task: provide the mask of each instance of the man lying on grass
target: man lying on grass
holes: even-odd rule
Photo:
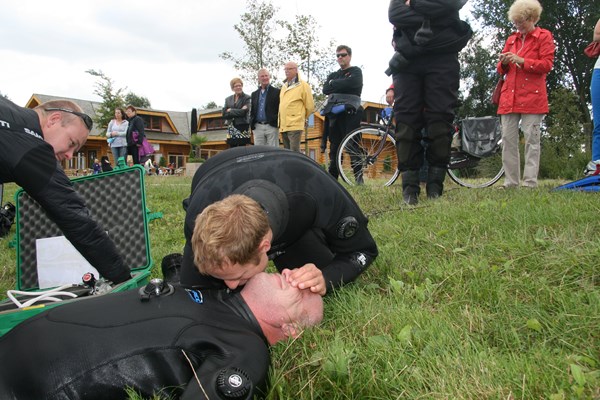
[[[320,294],[292,287],[282,275],[257,272],[240,291],[230,292],[215,290],[186,289],[168,286],[160,295],[150,295],[142,289],[110,294],[77,301],[49,310],[21,323],[0,339],[0,399],[127,399],[126,389],[131,388],[146,398],[158,394],[171,398],[194,399],[251,399],[264,388],[269,366],[268,346],[290,337],[297,337],[302,329],[320,323],[323,313],[323,303]],[[217,257],[217,263],[226,264],[232,257],[230,247],[225,246]],[[237,256],[244,258],[257,253],[257,248],[246,247]],[[210,210],[198,217],[201,223]]]

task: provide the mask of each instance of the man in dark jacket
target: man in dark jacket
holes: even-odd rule
[[[268,374],[269,360],[268,346],[288,338],[299,336],[302,329],[320,323],[323,313],[323,303],[320,295],[290,287],[281,275],[261,273],[251,279],[241,292],[187,290],[170,286],[162,290],[157,286],[139,291],[133,290],[85,299],[48,310],[18,325],[0,339],[0,396],[3,400],[22,399],[60,400],[65,399],[128,399],[126,388],[132,389],[147,399],[159,394],[164,398],[203,399],[252,399],[263,391]]]
[[[407,204],[417,204],[420,190],[419,181],[419,171],[426,157],[429,166],[426,186],[427,196],[432,199],[441,196],[443,191],[443,184],[450,155],[450,147],[453,131],[454,110],[457,102],[460,76],[460,68],[458,60],[458,52],[465,46],[472,35],[469,25],[459,19],[459,11],[467,0],[391,0],[389,8],[389,20],[394,26],[393,42],[396,52],[390,63],[390,71],[393,75],[395,94],[394,108],[396,123],[396,137],[399,169],[402,173],[403,198]],[[422,133],[424,128],[428,132],[423,139]]]
[[[350,194],[313,160],[297,152],[265,146],[253,146],[228,150],[212,157],[199,168],[192,181],[192,194],[184,202],[186,213],[184,232],[186,240],[181,271],[181,284],[187,287],[234,289],[267,266],[267,256],[272,259],[279,271],[285,272],[292,286],[322,294],[354,280],[368,267],[378,254],[377,247],[367,227],[368,221]],[[196,217],[208,206],[233,194],[245,195],[259,204],[258,213],[267,213],[269,225],[255,241],[260,242],[260,252],[251,263],[233,260],[227,271],[214,269],[201,274],[198,269],[210,255],[206,249],[212,247],[211,253],[219,253],[220,246],[200,246],[201,242],[227,234],[234,227],[241,229],[252,223],[254,213],[247,211],[239,214],[223,213],[219,220],[224,233],[197,226]],[[239,235],[243,240],[248,235]]]
[[[345,45],[339,45],[336,50],[336,58],[340,69],[328,75],[323,87],[323,93],[329,97],[325,110],[325,123],[328,128],[328,136],[330,144],[330,158],[329,171],[332,176],[337,179],[339,175],[338,167],[336,162],[338,149],[342,141],[347,134],[360,126],[363,110],[360,104],[363,85],[362,71],[359,67],[351,66],[352,49]],[[354,173],[357,184],[362,183],[362,166],[358,163],[352,163],[356,166]]]
[[[32,198],[38,202],[52,221],[59,227],[66,237],[91,265],[95,267],[103,277],[118,284],[130,278],[130,272],[115,245],[102,228],[93,219],[82,198],[74,189],[59,162],[70,158],[83,146],[92,127],[92,121],[75,103],[64,100],[57,100],[44,103],[33,109],[22,108],[0,96],[0,189],[2,183],[14,182],[25,190]]]
[[[258,72],[258,80],[260,85],[258,89],[251,93],[251,126],[254,138],[254,145],[265,145],[279,147],[279,141],[278,118],[280,89],[273,87],[270,83],[270,74],[267,69],[261,68]]]

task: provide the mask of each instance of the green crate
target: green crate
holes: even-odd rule
[[[144,179],[145,169],[141,166],[137,165],[132,167],[117,169],[109,172],[72,179],[74,187],[84,199],[92,215],[108,232],[124,259],[126,264],[131,266],[132,278],[112,288],[112,292],[118,292],[144,286],[148,281],[152,264],[148,228],[149,217],[146,206]],[[25,291],[39,291],[36,260],[36,239],[59,236],[63,234],[54,223],[50,221],[41,207],[22,189],[15,194],[16,211],[17,289]],[[81,300],[92,297],[88,296],[75,299],[37,305],[21,309],[6,309],[11,302],[8,298],[0,303],[0,336],[24,320],[50,307],[54,307],[68,302]]]

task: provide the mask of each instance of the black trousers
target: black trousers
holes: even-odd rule
[[[137,145],[128,145],[127,147],[127,151],[128,155],[131,155],[133,160],[133,164],[140,164],[139,156],[138,147]]]
[[[328,171],[333,177],[337,179],[339,175],[339,172],[337,164],[337,154],[342,141],[348,133],[359,127],[362,119],[363,109],[361,106],[355,113],[351,114],[343,113],[326,117],[325,123],[329,125],[328,136],[330,144],[330,149],[329,156],[330,162]],[[359,172],[355,171],[355,175]]]
[[[449,160],[451,141],[455,111],[457,104],[460,75],[460,67],[457,53],[426,55],[412,61],[404,70],[393,75],[395,94],[394,113],[397,126],[397,146],[409,146],[402,152],[406,159],[399,159],[399,170],[419,170],[424,163],[425,146],[427,149],[427,162],[431,165],[445,168]],[[428,133],[423,137],[423,129]]]

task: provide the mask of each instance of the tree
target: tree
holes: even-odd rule
[[[461,117],[496,115],[496,106],[491,103],[491,88],[493,88],[498,78],[495,68],[495,64],[489,62],[494,58],[492,52],[483,45],[483,37],[479,35],[475,35],[464,50],[459,54],[461,65],[461,78],[464,88],[461,94],[462,99],[458,114]]]
[[[151,108],[151,106],[150,102],[147,98],[143,96],[139,96],[131,92],[130,92],[125,96],[124,100],[126,105],[131,105],[135,107],[144,108]]]
[[[247,11],[241,15],[241,21],[233,26],[244,43],[245,54],[241,56],[237,56],[230,52],[224,52],[219,55],[222,59],[232,61],[235,68],[239,71],[243,80],[250,82],[256,82],[257,71],[261,68],[266,68],[270,71],[275,71],[282,64],[281,55],[274,39],[278,24],[275,18],[278,9],[269,1],[248,0],[247,5]]]
[[[114,86],[113,81],[101,71],[91,69],[84,72],[99,78],[95,85],[94,93],[100,97],[103,100],[95,114],[94,121],[104,135],[105,134],[104,130],[108,127],[108,123],[114,118],[114,109],[124,106],[124,100],[123,93],[124,89],[115,89]]]
[[[114,110],[117,108],[123,108],[127,105],[134,105],[135,107],[150,108],[150,101],[146,98],[130,92],[124,97],[123,93],[127,88],[122,88],[116,89],[112,79],[105,75],[102,71],[90,69],[85,72],[100,79],[95,84],[94,93],[100,97],[102,101],[95,113],[94,121],[104,136],[108,123],[114,118]]]
[[[200,109],[204,109],[204,110],[208,109],[219,108],[219,107],[216,102],[212,101],[211,101],[200,107]]]
[[[328,45],[324,47],[319,44],[319,39],[318,32],[320,27],[312,16],[301,15],[297,15],[293,23],[282,21],[279,22],[288,32],[287,38],[282,44],[282,49],[285,54],[289,54],[290,58],[300,60],[299,65],[300,70],[304,73],[307,81],[315,92],[315,88],[321,88],[328,74],[337,67],[333,55],[335,52],[335,46],[333,42],[329,41]],[[322,100],[324,96],[320,93],[315,96],[317,101]]]

